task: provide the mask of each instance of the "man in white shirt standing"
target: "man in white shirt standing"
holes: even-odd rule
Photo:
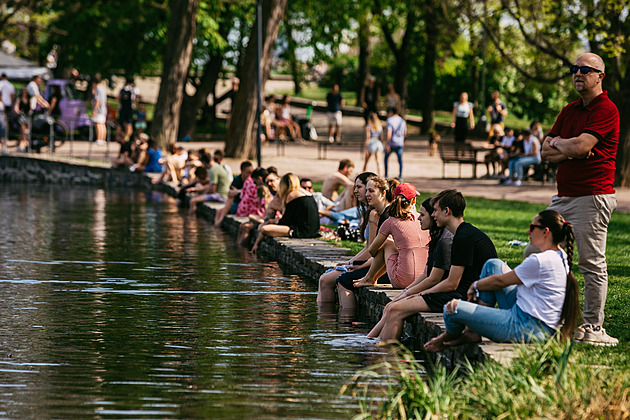
[[[41,84],[42,80],[41,76],[35,75],[32,79],[28,84],[26,88],[28,92],[31,99],[31,109],[35,110],[38,105],[45,109],[49,109],[49,103],[42,97],[40,93],[39,86]]]

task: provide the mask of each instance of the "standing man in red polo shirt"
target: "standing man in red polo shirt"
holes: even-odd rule
[[[575,332],[574,339],[601,346],[616,346],[619,340],[608,335],[602,326],[604,321],[604,309],[607,292],[608,278],[605,254],[608,224],[611,216],[617,205],[614,187],[615,161],[619,137],[619,112],[601,86],[605,75],[605,66],[601,57],[592,53],[585,53],[578,57],[574,65],[570,67],[574,86],[581,98],[565,106],[559,115],[552,129],[545,139],[542,148],[542,159],[558,163],[557,180],[558,194],[553,197],[549,208],[559,212],[573,225],[579,256],[579,268],[585,279],[583,323]]]

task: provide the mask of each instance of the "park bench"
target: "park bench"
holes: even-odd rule
[[[328,147],[359,147],[360,156],[363,156],[364,150],[365,142],[361,140],[344,140],[338,141],[331,143],[327,140],[316,140],[311,142],[317,143],[318,147],[318,159],[326,159]]]
[[[484,151],[484,148],[475,147],[467,143],[446,143],[440,142],[438,145],[439,154],[443,164],[442,178],[445,178],[445,167],[447,163],[457,163],[459,166],[459,178],[461,178],[461,164],[471,164],[473,167],[473,178],[477,178],[476,165],[483,162],[478,161],[477,157],[478,151]]]

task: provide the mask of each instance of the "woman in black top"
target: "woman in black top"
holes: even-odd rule
[[[265,222],[260,228],[258,235],[251,252],[256,253],[259,244],[264,236],[279,237],[304,238],[312,238],[317,236],[319,231],[319,217],[317,205],[311,193],[300,187],[299,178],[292,173],[287,173],[281,178],[279,187],[278,194],[282,201],[284,209],[282,218],[275,224]]]

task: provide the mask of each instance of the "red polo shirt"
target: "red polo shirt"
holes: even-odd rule
[[[587,133],[596,137],[598,141],[592,150],[593,156],[587,159],[568,159],[559,163],[557,174],[557,180],[558,196],[574,197],[616,193],[613,187],[615,172],[615,162],[619,138],[619,114],[617,108],[609,98],[607,92],[605,91],[585,107],[582,103],[582,99],[572,102],[563,108],[549,134],[550,137],[573,138],[583,133]]]

